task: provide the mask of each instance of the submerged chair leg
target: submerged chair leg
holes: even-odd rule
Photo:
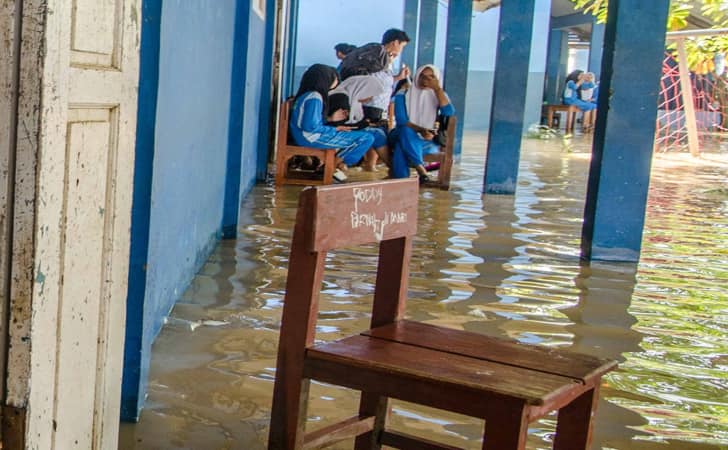
[[[592,417],[595,413],[599,395],[598,386],[584,393],[573,401],[558,411],[556,435],[554,442],[554,450],[572,450],[587,449],[591,443]]]
[[[504,407],[501,414],[494,415],[486,420],[485,427],[485,432],[482,450],[525,450],[528,427],[528,422],[527,411],[525,405],[521,404],[519,405],[509,405]]]
[[[355,450],[377,450],[381,449],[381,433],[385,430],[387,416],[389,412],[389,398],[366,392],[361,392],[359,415],[361,417],[375,416],[374,430],[356,437]]]

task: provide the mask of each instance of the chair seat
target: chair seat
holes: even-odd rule
[[[314,346],[306,351],[306,376],[325,382],[336,382],[357,390],[372,385],[372,379],[381,378],[377,383],[381,395],[441,408],[444,404],[453,403],[449,409],[460,413],[485,417],[498,413],[498,401],[516,401],[533,407],[529,415],[532,420],[551,410],[559,408],[590,388],[590,380],[597,379],[614,366],[613,362],[586,356],[498,339],[472,333],[408,321],[401,321],[337,341]],[[479,398],[478,402],[462,401],[468,398]]]

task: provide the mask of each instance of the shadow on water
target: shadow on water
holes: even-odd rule
[[[589,158],[588,142],[577,137],[566,147],[555,141],[525,140],[516,196],[481,195],[484,136],[466,134],[464,159],[456,166],[452,191],[425,190],[421,194],[418,235],[414,243],[407,316],[430,323],[618,359],[621,367],[604,378],[594,431],[593,448],[650,450],[654,449],[713,450],[728,448],[728,360],[726,292],[728,245],[727,154],[714,152],[697,161],[682,154],[658,155],[654,161],[642,258],[639,264],[579,264],[579,240]],[[120,449],[265,449],[280,319],[291,233],[299,189],[257,186],[242,205],[239,239],[221,243],[173,311],[153,348],[148,399],[139,424],[122,426]],[[367,328],[377,257],[373,247],[342,249],[328,256],[316,339],[330,340]],[[392,427],[469,449],[480,448],[483,421],[400,402],[393,402]],[[310,429],[329,424],[357,410],[358,395],[345,389],[312,383]],[[556,423],[553,415],[530,425],[528,449],[550,448]],[[349,449],[349,443],[331,448]]]

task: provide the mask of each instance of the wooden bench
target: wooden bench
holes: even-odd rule
[[[275,184],[279,186],[285,184],[310,185],[325,185],[332,184],[335,167],[335,160],[337,149],[323,149],[299,146],[290,143],[289,136],[289,127],[290,113],[293,103],[292,98],[282,103],[278,127],[278,140],[276,150],[276,163]],[[318,174],[314,171],[296,170],[289,170],[289,161],[295,156],[309,156],[321,159],[324,165],[323,172]]]
[[[445,146],[441,147],[441,151],[433,154],[423,155],[423,158],[426,163],[439,162],[440,166],[437,172],[437,180],[427,185],[438,187],[443,190],[449,190],[453,163],[453,157],[455,137],[457,126],[457,116],[450,116],[448,119],[447,131],[447,141]],[[388,113],[388,126],[390,133],[396,125],[394,117],[394,102],[390,102]]]
[[[559,105],[544,105],[543,108],[547,126],[554,128],[559,128],[554,123],[554,113],[556,112],[560,113],[562,112],[566,114],[565,129],[566,132],[573,132],[577,114],[580,110],[574,105],[565,105],[561,104]]]
[[[387,429],[389,399],[393,398],[485,419],[483,450],[524,450],[529,423],[558,409],[558,418],[554,447],[558,450],[588,449],[591,437],[592,418],[597,404],[601,376],[617,366],[615,362],[580,354],[416,322],[404,319],[410,258],[417,225],[418,184],[416,178],[310,188],[301,192],[291,248],[279,344],[268,448],[289,450],[319,448],[342,440],[355,438],[355,449],[379,449],[383,445],[404,449],[454,449],[448,446]],[[319,298],[328,250],[350,246],[379,242],[379,255],[370,329],[337,341],[320,343],[315,342],[316,323],[319,311]],[[361,391],[359,412],[336,424],[305,434],[309,386],[312,379]]]

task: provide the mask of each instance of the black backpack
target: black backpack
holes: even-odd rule
[[[388,65],[389,61],[389,57],[383,45],[376,43],[370,43],[357,48],[348,54],[342,62],[340,72],[342,80],[352,76],[361,75],[367,75],[384,70]]]

